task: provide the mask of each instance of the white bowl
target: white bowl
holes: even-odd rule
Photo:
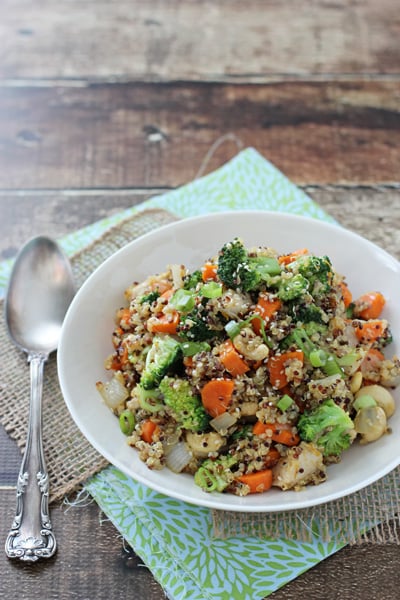
[[[105,357],[112,351],[111,339],[115,310],[124,304],[123,291],[135,280],[139,281],[149,275],[163,271],[169,263],[182,263],[191,268],[197,268],[208,258],[216,254],[223,244],[237,236],[241,237],[246,245],[268,245],[283,253],[306,246],[312,254],[329,255],[336,270],[346,275],[354,296],[370,290],[380,290],[388,300],[383,314],[389,321],[396,341],[387,348],[387,355],[399,354],[399,340],[395,338],[400,329],[400,264],[386,252],[365,239],[343,228],[313,219],[283,214],[258,211],[241,211],[214,214],[176,222],[145,235],[122,248],[102,264],[88,279],[75,296],[65,319],[58,354],[58,365],[61,388],[69,410],[77,425],[92,445],[111,463],[128,475],[159,492],[193,504],[234,511],[267,512],[290,510],[312,506],[348,495],[374,482],[400,464],[400,408],[389,421],[394,433],[383,437],[373,444],[361,446],[357,443],[344,453],[341,463],[328,467],[328,481],[300,492],[272,489],[266,493],[250,495],[243,498],[228,494],[206,493],[196,486],[191,476],[173,473],[166,468],[160,471],[151,471],[140,461],[136,451],[127,445],[125,436],[120,432],[118,420],[103,403],[95,387],[95,382],[109,377],[103,366]],[[398,402],[400,393],[394,392]]]

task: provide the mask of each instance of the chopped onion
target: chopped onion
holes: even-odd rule
[[[121,373],[115,373],[110,381],[105,383],[101,382],[96,382],[96,387],[103,399],[106,405],[113,410],[117,408],[121,404],[129,397],[129,392],[124,383],[123,377]]]
[[[186,273],[185,269],[180,265],[178,264],[171,264],[170,267],[173,281],[173,285],[175,289],[181,288],[183,284],[183,278]]]
[[[210,421],[210,425],[218,432],[226,430],[237,422],[238,417],[228,412],[226,412],[219,415]]]
[[[188,448],[184,442],[180,442],[170,447],[166,455],[166,465],[169,469],[175,473],[180,473],[189,463],[192,459],[192,455]]]

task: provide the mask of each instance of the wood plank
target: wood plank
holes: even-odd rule
[[[0,189],[57,188],[174,187],[193,179],[211,145],[222,136],[234,133],[245,146],[253,146],[298,184],[353,184],[390,183],[398,181],[400,158],[400,115],[398,108],[400,81],[359,81],[353,82],[290,82],[264,85],[198,84],[137,84],[89,85],[81,87],[4,87],[0,95]],[[208,167],[213,169],[237,153],[237,144],[229,142],[219,147]]]
[[[121,539],[111,522],[104,520],[96,504],[92,504],[67,510],[65,506],[57,506],[52,509],[51,516],[58,543],[58,553],[52,559],[31,565],[8,560],[4,553],[0,553],[0,578],[3,598],[16,598],[16,584],[21,598],[37,597],[38,585],[47,600],[68,600],[72,598],[106,600],[111,597],[126,600],[141,598],[148,600],[165,600],[165,594],[141,560]],[[400,583],[400,570],[395,568],[400,558],[400,548],[395,545],[379,545],[366,543],[358,546],[346,547],[302,575],[271,596],[275,600],[304,597],[308,600],[318,600],[322,598],[336,598],[338,593],[342,599],[363,600],[370,598],[396,599]],[[15,500],[15,491],[0,489],[0,537],[5,539],[12,516]]]
[[[0,260],[14,256],[22,243],[32,235],[47,234],[59,238],[91,223],[136,205],[159,192],[141,190],[120,194],[114,191],[92,194],[81,190],[73,194],[47,193],[43,196],[38,193],[29,195],[10,193],[0,194]],[[400,188],[389,189],[376,187],[348,188],[331,186],[327,187],[308,187],[303,190],[308,194],[343,226],[365,237],[383,248],[400,260]]]
[[[399,73],[400,55],[399,35],[400,17],[397,0],[365,0],[358,2],[344,0],[311,2],[299,0],[288,2],[264,2],[260,0],[180,0],[144,2],[140,0],[107,1],[97,0],[82,2],[78,0],[3,0],[0,33],[2,52],[0,78],[103,78],[141,80],[242,80],[265,81],[275,75],[298,76],[310,74]]]
[[[51,517],[58,544],[58,551],[54,558],[33,564],[25,564],[7,559],[4,552],[0,552],[0,567],[1,597],[10,599],[19,597],[23,599],[42,597],[48,600],[94,599],[98,600],[142,598],[148,600],[165,600],[164,592],[144,565],[141,559],[136,556],[129,547],[124,547],[123,541],[110,521],[106,520],[94,502],[88,506],[68,509],[64,506],[57,506],[51,510]],[[0,489],[0,538],[4,540],[11,524],[15,505],[15,491]]]
[[[0,194],[0,260],[14,257],[23,242],[33,236],[46,234],[58,239],[90,224],[136,205],[152,195],[149,191],[138,192],[132,191],[126,194],[118,194],[118,192],[108,192],[93,194],[86,194],[82,191],[72,195],[59,193],[15,194],[10,193]]]
[[[0,553],[0,579],[3,597],[14,598],[17,580],[23,599],[36,595],[39,584],[43,595],[50,600],[69,600],[73,598],[95,598],[99,600],[108,600],[111,596],[119,599],[144,598],[148,600],[165,600],[164,593],[151,574],[129,547],[125,546],[111,523],[103,520],[96,504],[77,508],[55,505],[52,509],[51,515],[60,548],[54,559],[34,565],[25,565],[7,560],[4,553]],[[347,547],[324,561],[273,594],[274,600],[303,597],[309,600],[318,600],[322,597],[361,600],[368,598],[396,599],[400,583],[400,571],[392,567],[399,562],[400,548],[395,545],[365,544],[359,546]],[[110,191],[97,196],[83,191],[72,194],[48,193],[42,198],[36,194],[26,195],[18,193],[0,194],[0,254],[20,245],[29,234],[44,233],[62,235],[70,231],[71,226],[81,226],[141,201],[146,195],[145,191],[132,192],[132,196]],[[342,224],[384,246],[387,250],[400,256],[400,190],[375,187],[352,189],[331,186],[326,188],[308,187],[304,189]],[[0,478],[0,539],[5,539],[15,506],[15,492],[1,487],[8,480]],[[7,452],[1,455],[0,475],[6,473],[3,467]],[[9,206],[16,206],[16,210],[9,210]]]

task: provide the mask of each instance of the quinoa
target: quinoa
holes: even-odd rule
[[[329,398],[353,419],[357,412],[354,406],[356,392],[369,382],[394,389],[400,382],[400,359],[384,356],[392,336],[386,319],[378,320],[379,334],[366,339],[363,333],[368,322],[359,317],[364,304],[353,315],[344,295],[345,278],[331,267],[328,257],[317,258],[326,270],[316,275],[301,268],[307,252],[280,254],[269,246],[243,249],[235,239],[207,261],[208,271],[191,271],[183,265],[171,265],[162,273],[132,284],[124,291],[126,305],[116,310],[114,331],[110,332],[114,350],[105,360],[105,367],[119,383],[120,402],[108,397],[107,384],[98,383],[98,389],[117,417],[127,410],[132,416],[133,428],[127,433],[127,442],[150,469],[170,468],[191,475],[207,491],[212,491],[216,481],[225,480],[225,485],[217,490],[244,496],[254,492],[248,476],[269,471],[273,473],[272,484],[283,489],[298,489],[321,483],[327,478],[325,466],[341,459],[336,455],[323,456],[318,444],[301,439],[297,425],[302,414],[317,408]],[[222,257],[237,248],[242,254],[229,283],[225,284]],[[160,389],[165,378],[171,378],[170,388],[180,398],[171,402]],[[205,391],[212,381],[220,392],[210,405]],[[169,342],[170,360],[156,355],[165,340]],[[182,451],[178,469],[172,457],[178,450]],[[330,358],[333,374],[327,371],[326,356]],[[350,442],[358,438],[355,431]],[[192,413],[198,416],[191,422]]]

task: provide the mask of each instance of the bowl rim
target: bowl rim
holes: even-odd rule
[[[158,237],[166,235],[171,231],[178,235],[180,231],[196,225],[204,226],[211,221],[217,223],[229,219],[239,220],[259,217],[265,219],[279,220],[301,226],[301,224],[324,231],[341,235],[365,246],[382,259],[396,265],[396,272],[400,274],[400,264],[395,257],[366,238],[333,222],[324,221],[318,218],[276,211],[244,210],[232,210],[205,214],[182,219],[162,226],[144,234],[118,249],[93,271],[77,292],[67,312],[62,330],[61,339],[57,356],[57,363],[61,390],[71,416],[82,433],[93,447],[116,467],[132,478],[160,493],[195,505],[224,510],[244,512],[282,512],[300,509],[321,504],[347,496],[379,480],[400,464],[400,455],[387,462],[386,468],[380,470],[378,474],[365,478],[360,482],[354,482],[341,492],[324,495],[323,490],[311,500],[305,492],[296,492],[300,497],[286,507],[272,507],[260,504],[249,506],[246,502],[246,497],[234,503],[216,501],[216,495],[203,493],[201,499],[189,497],[173,489],[167,489],[156,481],[150,481],[126,468],[122,462],[105,451],[96,439],[86,428],[83,432],[79,411],[68,395],[67,375],[64,366],[64,347],[67,329],[74,312],[90,286],[96,284],[96,280],[105,270],[125,256]],[[229,494],[218,494],[218,497],[231,498]],[[320,490],[320,486],[314,486],[312,490]],[[279,494],[287,494],[280,490]],[[110,417],[115,418],[110,411]]]

